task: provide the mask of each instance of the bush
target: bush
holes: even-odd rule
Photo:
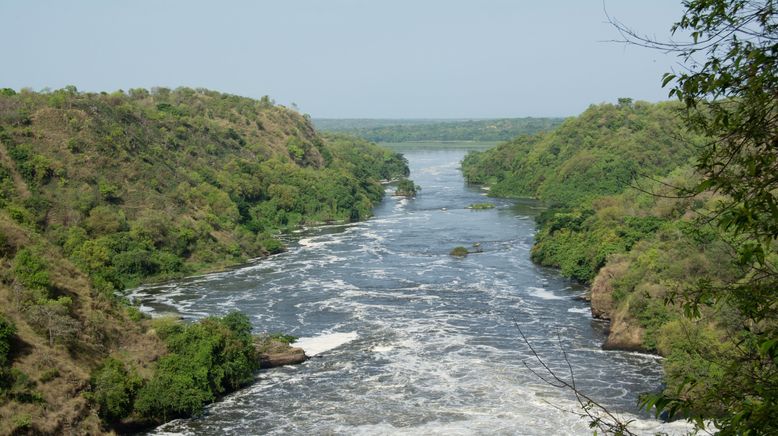
[[[449,254],[452,256],[457,257],[466,257],[469,253],[468,249],[465,247],[461,246],[457,246],[451,250]]]
[[[23,413],[13,417],[13,423],[14,433],[20,433],[28,431],[31,427],[32,423],[32,419],[29,414]]]
[[[141,380],[133,370],[128,370],[124,363],[114,358],[107,358],[93,373],[90,380],[92,389],[90,399],[97,405],[99,416],[107,421],[117,421],[127,416],[133,411],[134,398],[141,384]]]
[[[492,209],[496,206],[492,203],[474,203],[470,205],[469,204],[468,209],[477,210],[481,210]]]
[[[287,344],[291,344],[297,341],[299,338],[295,336],[281,333],[270,333],[267,338],[274,341],[282,342]]]
[[[100,180],[98,183],[98,190],[102,198],[107,202],[112,203],[116,203],[121,200],[119,187],[105,180]]]
[[[153,376],[138,393],[135,409],[141,416],[159,421],[179,417],[202,414],[204,406],[225,392],[233,390],[253,380],[253,373],[259,369],[259,360],[252,342],[250,322],[245,315],[235,312],[220,318],[210,317],[192,325],[184,325],[170,319],[155,322],[155,327],[168,346],[170,354],[160,359]]]
[[[112,263],[118,273],[128,276],[149,276],[158,272],[159,268],[158,264],[154,262],[149,251],[141,249],[135,249],[133,250],[119,253],[112,257]]]
[[[127,229],[127,224],[125,216],[123,212],[115,207],[105,206],[97,206],[91,210],[88,217],[85,221],[85,225],[90,234],[97,235],[106,235],[116,233]]]
[[[257,242],[267,254],[276,254],[284,251],[285,248],[282,242],[275,238],[271,235],[267,233],[260,233],[257,237]]]
[[[47,291],[51,286],[47,265],[44,259],[27,247],[18,251],[13,261],[12,272],[17,281],[30,290],[40,290]]]
[[[406,178],[402,178],[398,183],[394,195],[399,196],[414,197],[422,189],[412,181]]]
[[[15,325],[0,314],[0,368],[6,366],[10,361],[11,342],[16,332]]]
[[[195,416],[199,415],[207,404],[215,399],[208,383],[207,370],[200,362],[194,361],[185,356],[173,354],[164,357],[159,360],[153,376],[139,392],[135,404],[135,409],[138,414],[146,418],[162,422],[178,417]]]
[[[59,377],[60,375],[59,370],[55,368],[53,368],[45,371],[40,375],[39,380],[39,381],[43,383],[47,383]]]

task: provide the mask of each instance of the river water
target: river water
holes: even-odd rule
[[[571,393],[547,385],[526,368],[523,361],[537,368],[527,344],[520,337],[516,323],[545,362],[567,380],[570,372],[561,350],[565,350],[578,388],[614,411],[635,414],[637,394],[659,388],[662,372],[654,356],[601,350],[605,326],[591,317],[588,304],[580,299],[584,289],[559,276],[556,271],[535,266],[529,258],[539,206],[531,201],[514,201],[486,198],[483,189],[465,184],[458,167],[467,149],[419,145],[402,149],[410,163],[412,179],[423,189],[415,200],[387,196],[375,210],[375,217],[362,223],[308,229],[286,237],[289,251],[233,270],[135,290],[132,295],[147,312],[177,312],[190,319],[240,310],[250,316],[256,331],[280,331],[302,337],[300,345],[315,357],[302,365],[262,371],[254,384],[209,407],[205,417],[169,422],[152,433],[219,434],[592,434]],[[478,242],[483,251],[458,260],[447,253],[455,246],[471,246]],[[637,420],[635,430],[649,433],[661,428],[658,422],[643,418]],[[469,210],[466,206],[479,202],[495,203],[494,210]]]

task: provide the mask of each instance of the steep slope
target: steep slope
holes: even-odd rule
[[[128,416],[158,420],[165,417],[138,415],[139,406],[119,407],[125,415],[106,414],[105,399],[98,392],[121,393],[128,398],[144,390],[144,380],[157,380],[162,373],[156,362],[171,362],[165,355],[177,352],[172,334],[160,335],[158,326],[116,297],[116,292],[143,281],[163,279],[225,266],[284,249],[274,234],[304,224],[365,219],[385,191],[379,181],[407,176],[409,170],[403,157],[356,138],[317,135],[307,117],[273,104],[268,98],[256,100],[199,89],[137,89],[109,94],[80,93],[71,87],[49,93],[0,91],[0,313],[1,344],[9,349],[0,362],[0,434],[13,431],[62,432],[99,432],[103,423]],[[201,337],[220,337],[246,347],[245,329],[230,321],[205,323]],[[124,385],[117,391],[106,388],[105,382],[125,373],[139,375],[139,385]],[[218,394],[223,387],[206,383],[205,390]],[[186,411],[196,413],[199,403]]]

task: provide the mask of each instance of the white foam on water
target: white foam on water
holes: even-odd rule
[[[405,212],[406,198],[387,198],[377,218],[331,234],[306,233],[298,245],[291,237],[289,253],[263,261],[265,266],[238,278],[232,286],[181,284],[186,291],[175,298],[194,309],[224,310],[225,299],[251,314],[258,326],[286,325],[291,332],[322,332],[316,336],[300,338],[296,344],[312,356],[330,352],[327,359],[315,359],[303,365],[259,373],[255,384],[211,406],[203,418],[163,426],[158,431],[190,430],[195,434],[468,434],[592,435],[587,421],[568,411],[579,408],[569,392],[553,390],[520,365],[527,353],[510,322],[515,318],[544,358],[559,364],[558,341],[547,332],[559,332],[578,378],[597,396],[617,404],[635,404],[628,396],[645,377],[645,368],[658,366],[654,360],[601,349],[587,333],[591,319],[567,314],[588,312],[561,280],[548,281],[528,259],[532,233],[526,222],[490,237],[491,228],[480,229],[472,237],[496,248],[463,262],[452,262],[442,246],[449,246],[450,225],[460,212],[453,208],[448,215],[436,212],[445,203],[425,202],[423,195]],[[653,434],[656,430],[676,434],[676,424],[668,425],[642,418],[633,424],[636,434]],[[427,231],[442,238],[444,245],[417,246],[407,240]],[[430,199],[443,188],[433,183],[425,183]],[[157,302],[167,296],[152,295]],[[543,300],[561,300],[551,304]]]
[[[562,300],[566,298],[557,295],[549,291],[544,288],[534,287],[528,287],[527,290],[529,295],[545,300]]]
[[[318,248],[326,246],[335,242],[332,239],[328,240],[319,240],[323,237],[310,237],[306,238],[302,238],[297,242],[302,246],[308,248]]]
[[[308,356],[314,356],[334,349],[359,338],[357,332],[347,332],[345,333],[331,333],[313,337],[303,337],[298,339],[294,344],[294,346],[302,348]]]
[[[568,308],[567,311],[571,313],[577,313],[582,314],[591,315],[591,309],[589,308],[584,307],[582,308]]]

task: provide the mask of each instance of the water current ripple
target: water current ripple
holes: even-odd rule
[[[250,315],[256,331],[281,331],[307,338],[338,338],[343,344],[322,353],[302,365],[260,372],[254,384],[209,407],[204,417],[167,423],[151,433],[209,434],[592,434],[586,422],[566,410],[577,409],[570,394],[546,385],[527,371],[522,362],[532,357],[515,330],[514,319],[550,366],[566,374],[560,346],[567,350],[579,387],[617,412],[634,414],[637,394],[659,388],[661,376],[658,360],[653,356],[600,350],[604,335],[604,324],[591,318],[587,304],[579,298],[584,289],[558,276],[557,272],[532,265],[529,257],[538,205],[490,198],[497,208],[477,211],[466,209],[469,204],[483,201],[483,190],[465,185],[458,168],[464,150],[405,149],[415,182],[423,187],[419,197],[409,200],[389,196],[377,207],[374,218],[362,223],[307,228],[286,238],[290,251],[233,270],[135,290],[132,295],[148,313],[177,312],[190,319],[239,309]],[[459,260],[448,255],[451,247],[479,243],[484,251]],[[658,422],[640,418],[637,430],[651,433],[659,428]],[[681,430],[670,424],[664,431]]]

